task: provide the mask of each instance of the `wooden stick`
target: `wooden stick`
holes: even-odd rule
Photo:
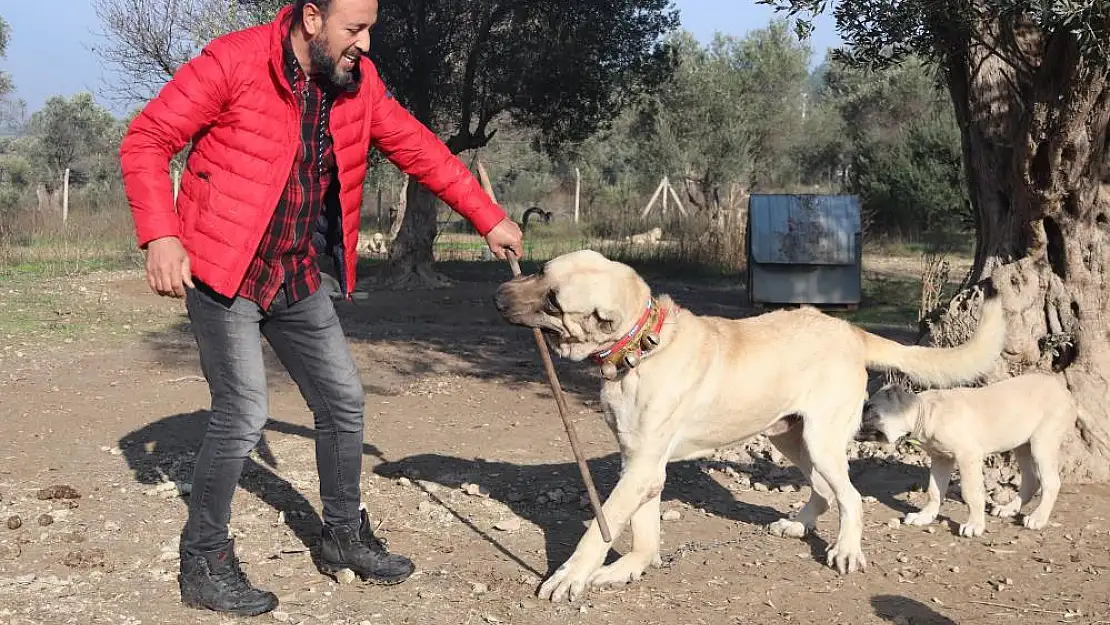
[[[581,475],[586,486],[591,505],[603,540],[607,543],[613,542],[589,468],[582,453],[576,432],[569,417],[563,390],[559,382],[549,350],[541,331],[537,328],[533,328],[533,333],[544,367],[553,394]],[[477,167],[481,184],[489,196],[496,201],[490,180],[480,160]],[[509,251],[507,257],[513,276],[517,277],[521,275],[519,263],[513,252]]]
[[[1070,611],[1048,610],[1023,606],[1006,604],[1002,603],[978,600],[969,600],[970,603],[1002,608],[1018,611],[1024,611],[1036,613],[1058,615],[1066,617],[1072,616],[1076,616],[1079,614]]]

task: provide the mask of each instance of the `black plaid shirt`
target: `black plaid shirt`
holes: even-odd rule
[[[336,179],[334,150],[328,123],[333,96],[315,81],[308,79],[297,61],[287,37],[284,48],[285,75],[300,106],[300,126],[301,146],[271,222],[247,271],[238,294],[256,303],[267,311],[284,284],[289,304],[313,294],[321,284],[320,270],[315,261],[313,235],[317,220],[324,210],[325,196],[329,186]]]

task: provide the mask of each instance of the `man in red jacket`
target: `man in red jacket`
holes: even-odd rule
[[[242,615],[262,614],[277,607],[276,595],[253,587],[240,568],[228,530],[233,495],[245,461],[268,418],[268,394],[261,340],[265,336],[300,390],[315,417],[317,467],[324,513],[317,566],[330,574],[347,567],[366,580],[384,584],[400,583],[415,570],[410,559],[389,552],[375,535],[360,499],[364,390],[331,300],[322,288],[316,252],[332,256],[343,295],[349,298],[354,286],[359,216],[369,147],[375,147],[471,222],[498,258],[521,253],[521,231],[487,195],[459,159],[391,97],[366,53],[377,12],[377,0],[296,0],[271,23],[221,36],[183,67],[134,120],[121,145],[122,170],[139,244],[147,253],[147,281],[158,294],[184,298],[213,402],[207,432],[197,459],[187,521],[181,537],[180,592],[186,605]],[[192,140],[175,210],[168,172],[169,161]]]

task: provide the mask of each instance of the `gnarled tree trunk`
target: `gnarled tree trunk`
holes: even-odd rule
[[[452,284],[448,278],[434,270],[434,243],[437,232],[437,197],[411,176],[406,188],[406,206],[401,226],[392,244],[387,282],[388,287],[400,289],[439,288]]]
[[[965,159],[972,197],[978,216],[978,240],[974,264],[965,287],[990,280],[1002,296],[1009,328],[1003,361],[994,379],[1036,369],[1060,372],[1081,404],[1080,420],[1062,455],[1064,479],[1076,482],[1110,480],[1110,279],[1110,198],[1101,187],[1107,147],[1107,125],[1110,118],[1110,78],[1104,65],[1086,64],[1067,34],[1043,37],[1029,25],[995,23],[981,25],[980,43],[954,42],[946,62],[947,78],[963,131]],[[944,345],[962,342],[969,333],[965,292],[929,322],[932,343]]]

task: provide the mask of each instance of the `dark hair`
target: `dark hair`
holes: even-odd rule
[[[331,0],[295,0],[293,12],[294,21],[299,22],[303,19],[303,15],[304,9],[307,4],[314,4],[324,16],[326,16],[330,7]]]

